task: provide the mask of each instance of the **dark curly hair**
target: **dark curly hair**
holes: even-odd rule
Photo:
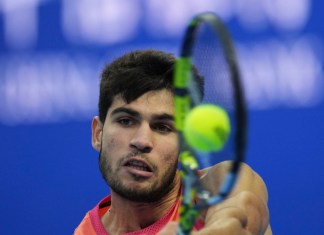
[[[108,111],[116,95],[121,95],[125,102],[129,103],[135,100],[145,93],[150,91],[166,89],[173,91],[172,80],[175,61],[175,57],[171,54],[156,50],[138,50],[126,54],[113,61],[113,62],[107,65],[104,69],[101,76],[99,100],[99,117],[101,122],[104,123]],[[203,82],[199,82],[202,86]]]

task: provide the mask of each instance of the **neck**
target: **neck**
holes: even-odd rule
[[[134,202],[121,197],[113,191],[111,193],[111,206],[110,208],[101,219],[102,222],[107,231],[111,234],[121,234],[136,231],[147,227],[151,225],[163,217],[166,213],[174,204],[177,199],[179,193],[180,187],[180,180],[178,175],[176,181],[175,187],[166,195],[158,201],[154,202],[147,203],[143,202]]]

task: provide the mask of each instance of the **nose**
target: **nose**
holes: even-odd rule
[[[142,123],[136,130],[131,139],[130,143],[130,147],[135,149],[143,153],[148,153],[152,151],[153,147],[153,141],[152,143],[153,138],[153,134],[152,130],[149,125],[150,124],[145,123]]]

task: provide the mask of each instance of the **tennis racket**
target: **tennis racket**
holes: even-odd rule
[[[180,55],[176,62],[173,81],[175,97],[174,101],[175,109],[175,124],[178,132],[180,148],[180,165],[183,184],[183,190],[178,234],[190,234],[199,216],[199,211],[220,202],[228,196],[234,185],[239,172],[240,164],[244,159],[246,140],[246,127],[247,117],[244,96],[234,49],[229,32],[218,16],[209,12],[197,15],[190,20],[185,33]],[[185,123],[186,119],[192,110],[204,104],[210,104],[219,107],[226,112],[230,123],[230,131],[226,142],[220,150],[212,151],[198,149],[189,144],[184,134]],[[228,167],[227,173],[217,175],[217,179],[211,179],[214,183],[211,188],[203,185],[200,179],[200,169],[214,166],[224,161]],[[208,122],[210,117],[208,115],[201,118],[200,122]]]

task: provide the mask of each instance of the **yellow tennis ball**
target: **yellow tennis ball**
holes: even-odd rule
[[[186,140],[189,145],[196,150],[203,152],[213,152],[220,151],[224,146],[229,136],[230,130],[230,121],[227,112],[222,108],[218,106],[211,104],[204,104],[196,107],[191,110],[188,114],[185,120],[183,133]]]

